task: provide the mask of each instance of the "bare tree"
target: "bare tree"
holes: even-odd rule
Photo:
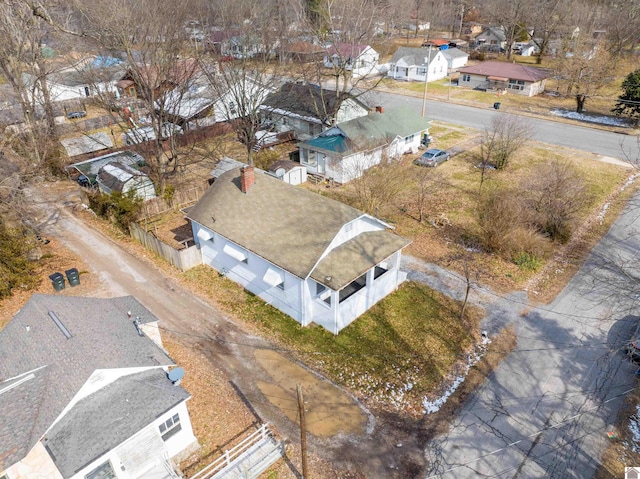
[[[528,200],[528,205],[533,213],[532,217],[538,229],[547,237],[564,242],[570,238],[574,225],[575,220],[591,199],[586,184],[572,164],[558,160],[554,160],[539,167],[523,186]]]
[[[555,62],[555,68],[568,96],[573,96],[576,101],[576,111],[579,113],[583,112],[587,99],[598,92],[611,81],[611,72],[615,70],[615,59],[605,47],[588,33],[581,30],[580,34],[565,42],[562,50]]]
[[[482,183],[487,165],[491,164],[498,169],[503,169],[507,166],[509,161],[516,152],[527,144],[533,135],[533,131],[526,118],[521,116],[501,113],[493,117],[490,128],[484,131],[481,145],[482,157]]]
[[[536,61],[539,65],[543,60],[547,56],[550,42],[560,34],[565,34],[567,29],[566,20],[566,15],[574,6],[572,0],[542,0],[536,4],[535,8],[531,10],[530,14],[527,19],[527,26],[531,27],[531,31],[527,30],[527,34],[532,42],[538,47],[539,52]]]
[[[495,0],[489,7],[489,13],[495,24],[503,27],[504,29],[506,44],[505,48],[506,50],[507,59],[511,59],[513,44],[517,36],[522,33],[522,27],[527,19],[532,3],[525,0],[516,0],[508,2],[504,2],[500,0]]]
[[[407,182],[407,168],[385,156],[378,165],[373,166],[363,158],[359,161],[352,164],[351,174],[353,179],[349,182],[353,189],[358,207],[367,213],[378,216],[381,208],[390,205],[405,187]]]
[[[418,222],[423,223],[425,215],[425,211],[428,204],[428,200],[439,190],[443,182],[443,178],[441,173],[431,168],[423,167],[418,170],[415,181],[417,189],[416,199],[418,210]]]

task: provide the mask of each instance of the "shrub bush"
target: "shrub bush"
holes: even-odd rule
[[[134,192],[131,191],[124,195],[119,192],[114,192],[108,196],[99,192],[92,193],[89,197],[90,207],[97,215],[109,220],[118,226],[123,231],[129,233],[129,224],[134,221],[141,209],[143,200],[135,196]]]

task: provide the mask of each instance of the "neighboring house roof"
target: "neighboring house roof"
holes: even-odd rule
[[[337,43],[328,47],[327,51],[329,55],[338,55],[343,58],[356,58],[363,54],[366,49],[371,47],[365,44],[343,43]]]
[[[386,231],[382,231],[375,235],[360,235],[331,252],[323,261],[318,261],[344,225],[364,215],[361,211],[339,202],[288,184],[255,169],[255,182],[245,195],[240,188],[240,168],[225,173],[210,187],[201,199],[188,213],[189,218],[294,275],[303,279],[311,275],[320,282],[335,289],[340,289],[363,273],[362,264],[367,264],[366,271],[408,243],[405,239]],[[328,280],[326,272],[334,264],[337,274]],[[349,260],[348,264],[338,266],[334,261]]]
[[[110,162],[102,167],[99,172],[97,178],[98,182],[113,191],[123,192],[124,187],[127,182],[136,177],[146,177],[147,175],[127,165],[116,162]]]
[[[508,78],[509,79],[522,80],[530,82],[536,82],[548,78],[551,74],[550,70],[518,64],[494,61],[488,61],[476,65],[464,67],[458,70],[461,73]]]
[[[327,50],[323,47],[310,42],[303,41],[299,41],[285,44],[283,48],[284,51],[291,54],[306,54],[323,53]]]
[[[455,59],[458,58],[468,58],[469,55],[465,52],[459,49],[454,47],[455,48],[450,48],[442,51],[443,55],[447,58]]]
[[[357,103],[364,109],[368,110],[369,107],[348,93],[344,93],[336,94],[336,90],[327,90],[316,85],[308,84],[286,83],[276,92],[270,93],[263,102],[263,105],[267,110],[271,109],[285,114],[291,113],[310,120],[308,121],[318,120],[327,125],[334,123],[330,117],[337,113],[342,103],[349,99]]]
[[[390,141],[397,137],[406,137],[429,128],[429,120],[421,116],[405,106],[397,106],[399,107],[390,108],[382,112],[373,112],[366,116],[358,118],[342,123],[337,126],[347,137],[358,145],[367,144],[383,141]]]
[[[495,36],[498,40],[503,41],[507,40],[506,39],[506,35],[503,27],[499,26],[491,26],[487,27],[482,31],[480,35],[486,36],[491,35]]]
[[[0,457],[0,469],[5,469],[25,457],[51,426],[94,372],[99,369],[138,368],[144,367],[151,368],[173,365],[173,361],[155,343],[145,336],[139,336],[127,312],[140,318],[141,324],[158,320],[132,296],[104,299],[35,294],[0,332]],[[72,336],[69,340],[48,313],[53,312]],[[106,430],[93,430],[96,436],[106,435]]]
[[[113,142],[107,133],[101,132],[92,134],[88,134],[75,138],[70,138],[59,140],[65,149],[68,156],[72,157],[114,147],[113,146]]]
[[[155,100],[156,108],[161,109],[166,113],[175,117],[187,120],[197,116],[205,114],[208,109],[213,105],[214,101],[211,97],[211,95],[207,95],[206,89],[203,88],[196,91],[183,93],[176,90],[169,91],[162,99]]]
[[[438,54],[441,50],[435,49],[408,47],[401,47],[396,50],[389,63],[396,64],[402,60],[407,65],[426,65],[432,61]]]
[[[301,168],[299,167],[305,168],[301,164],[290,160],[279,160],[270,165],[268,171],[274,173],[281,168],[285,170],[285,171],[289,171],[295,168]]]
[[[434,46],[440,47],[441,46],[448,45],[450,41],[445,39],[439,38],[435,39],[433,39],[423,42],[423,45],[426,45],[430,44]]]
[[[129,150],[125,150],[105,155],[67,166],[67,169],[74,168],[81,174],[85,175],[92,183],[94,183],[101,168],[105,165],[111,162],[116,162],[120,164],[131,166],[136,165],[140,166],[144,164],[144,158],[138,154]]]
[[[63,477],[70,477],[109,450],[114,448],[154,421],[158,416],[191,397],[182,387],[177,387],[168,379],[164,370],[157,368],[122,377],[80,401],[59,421],[46,433],[43,442],[55,460],[56,465]]]
[[[215,169],[211,171],[210,176],[217,179],[223,174],[234,169],[245,166],[247,165],[234,159],[227,157],[223,157],[216,166]]]

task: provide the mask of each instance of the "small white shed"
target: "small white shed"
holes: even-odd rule
[[[297,185],[307,181],[307,172],[306,168],[298,163],[288,160],[281,160],[274,163],[269,169],[269,173],[287,183],[293,185]]]
[[[108,194],[115,192],[120,192],[124,194],[134,191],[136,196],[145,201],[156,197],[155,188],[149,177],[145,174],[127,165],[115,162],[110,162],[102,167],[99,171],[96,180],[101,192]]]

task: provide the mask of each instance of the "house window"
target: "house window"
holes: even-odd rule
[[[96,468],[85,476],[86,479],[116,479],[117,477],[115,474],[110,461],[107,461]],[[2,475],[3,479],[6,477]]]
[[[426,75],[427,69],[426,67],[418,67],[417,70],[417,75],[424,76]]]
[[[226,244],[223,248],[224,253],[240,262],[248,264],[248,258],[246,252],[241,249],[235,247],[230,244]]]
[[[413,141],[415,137],[415,134],[411,134],[413,135],[406,136],[404,140],[405,143],[409,143]]]
[[[339,302],[341,303],[366,286],[366,273],[360,277],[355,280],[348,285],[339,292]]]
[[[462,79],[463,82],[467,82],[471,81],[471,76],[468,74],[463,74]]]
[[[523,90],[525,82],[520,80],[516,80],[510,79],[508,84],[508,88],[514,90]]]
[[[180,431],[181,429],[179,414],[175,414],[170,418],[163,423],[159,425],[159,431],[163,440],[166,441]]]
[[[318,283],[316,283],[316,297],[320,299],[326,303],[327,305],[331,305],[331,292],[327,287],[322,284]]]
[[[284,291],[284,285],[285,277],[283,271],[272,267],[268,267],[266,272],[263,277],[263,281],[267,284],[272,287],[276,287]]]
[[[384,274],[391,269],[391,268],[390,264],[386,262],[382,262],[374,268],[374,280],[378,278]]]
[[[307,165],[315,167],[317,163],[316,153],[317,152],[306,149],[301,149],[302,153],[301,158],[301,163]]]
[[[229,112],[233,115],[235,115],[237,113],[236,106],[234,102],[229,102]]]

